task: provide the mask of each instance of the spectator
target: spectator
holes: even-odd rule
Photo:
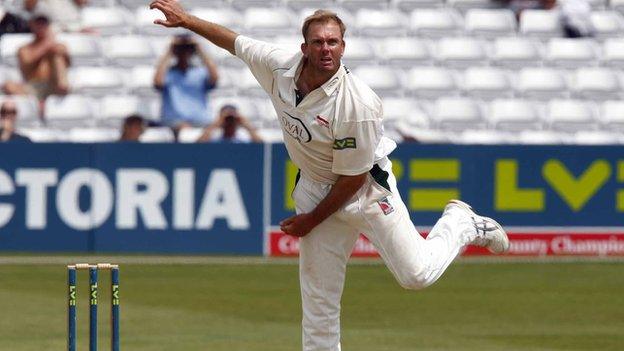
[[[5,100],[0,106],[0,142],[30,142],[31,140],[27,137],[19,134],[15,132],[15,124],[17,116],[17,107],[15,103],[11,100]]]
[[[591,20],[591,14],[592,10],[590,5],[587,0],[558,0],[555,9],[559,11],[560,18],[565,37],[572,38],[591,37],[594,33],[594,29]]]
[[[242,143],[250,142],[262,142],[261,138],[247,119],[239,113],[236,107],[232,105],[224,105],[220,110],[219,116],[217,120],[206,128],[198,140],[198,142],[206,142],[210,141],[215,142]],[[241,133],[241,128],[248,132],[248,136]],[[216,134],[217,130],[221,132],[219,135]]]
[[[48,17],[44,15],[36,15],[29,22],[29,26],[34,36],[34,40],[18,49],[18,59],[21,72],[25,83],[7,81],[2,88],[6,94],[31,94],[36,96],[39,100],[42,112],[45,100],[49,95],[56,94],[64,95],[68,93],[69,89],[67,77],[67,71],[70,61],[67,49],[64,45],[57,42],[50,27]]]
[[[218,75],[216,67],[211,59],[189,35],[178,35],[173,40],[168,50],[159,60],[154,79],[154,87],[162,92],[162,107],[161,116],[163,124],[172,128],[176,137],[180,129],[193,126],[205,128],[212,120],[206,94],[216,86]],[[194,55],[198,55],[202,62],[202,66],[193,66],[191,60]],[[169,66],[171,58],[175,58],[174,66]]]
[[[145,131],[146,125],[145,121],[143,117],[139,115],[131,115],[125,118],[122,128],[122,132],[119,141],[122,142],[138,142],[143,132]]]
[[[61,31],[79,31],[83,30],[81,23],[81,10],[88,2],[88,0],[24,0],[24,7],[26,11],[33,13],[45,12],[54,26]],[[92,31],[90,30],[84,30],[85,31]]]
[[[27,21],[15,14],[10,12],[2,6],[0,6],[0,38],[3,34],[16,33],[29,33],[28,23]]]

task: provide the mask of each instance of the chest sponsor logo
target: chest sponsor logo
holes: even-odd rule
[[[282,125],[284,130],[292,137],[301,143],[306,143],[310,142],[312,138],[311,134],[305,125],[302,120],[289,114],[286,112],[283,113],[285,114],[281,116]]]
[[[353,137],[346,137],[348,138],[340,139],[336,139],[334,142],[333,149],[337,150],[341,150],[349,148],[351,148],[355,149],[356,147],[356,139]]]

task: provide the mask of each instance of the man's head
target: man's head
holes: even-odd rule
[[[1,125],[2,129],[13,128],[17,115],[17,107],[15,103],[11,100],[5,100],[0,106],[0,119]]]
[[[34,34],[36,38],[42,38],[49,34],[50,22],[49,17],[44,14],[35,14],[29,21],[29,25],[30,31]]]
[[[139,141],[140,136],[144,132],[145,128],[145,120],[139,115],[130,115],[125,119],[123,125],[122,130],[121,141]]]
[[[240,123],[238,111],[234,105],[227,104],[220,108],[220,115],[223,119],[222,129],[223,131],[223,138],[233,138]]]
[[[186,62],[190,61],[191,57],[195,54],[196,50],[196,43],[190,35],[186,34],[182,34],[176,36],[173,41],[172,49],[173,53],[179,61]]]
[[[343,22],[335,13],[324,10],[317,10],[314,14],[306,18],[302,27],[302,32],[304,39],[301,49],[309,64],[315,69],[322,72],[335,73],[340,66],[340,61],[345,49],[344,35],[346,28]]]

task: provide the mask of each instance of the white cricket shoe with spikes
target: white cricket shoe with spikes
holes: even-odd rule
[[[492,253],[499,254],[503,253],[509,250],[510,243],[507,235],[501,225],[491,218],[477,215],[473,210],[471,206],[459,200],[450,200],[445,208],[445,212],[452,208],[457,208],[465,212],[472,220],[476,231],[464,239],[467,244],[481,246],[489,249]]]

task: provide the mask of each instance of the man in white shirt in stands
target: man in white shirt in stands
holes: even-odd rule
[[[200,35],[243,60],[271,99],[279,118],[289,156],[300,169],[300,176],[293,192],[297,214],[280,222],[284,233],[300,237],[300,278],[303,314],[303,351],[340,351],[340,304],[347,261],[360,232],[364,233],[373,243],[400,285],[409,289],[423,289],[436,281],[465,245],[474,244],[487,247],[495,253],[505,252],[509,246],[507,235],[499,224],[490,218],[477,216],[467,204],[457,200],[451,200],[426,240],[414,229],[407,209],[400,197],[387,155],[397,146],[383,135],[381,101],[371,89],[353,75],[341,62],[345,47],[343,22],[333,13],[320,10],[305,20],[302,31],[304,41],[299,52],[289,52],[271,44],[246,37],[214,23],[204,21],[185,12],[175,0],[155,0],[149,7],[163,11],[166,19],[154,22],[167,27],[184,27]]]

